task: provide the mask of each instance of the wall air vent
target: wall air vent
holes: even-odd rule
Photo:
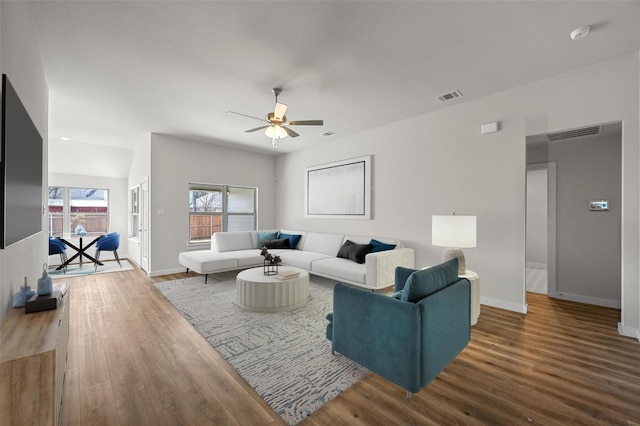
[[[437,97],[440,102],[445,102],[463,96],[461,92],[458,90],[454,90],[454,91],[443,94]]]
[[[589,127],[559,132],[547,134],[547,138],[549,142],[553,142],[565,140],[573,138],[595,135],[600,134],[601,130],[601,126],[591,126]]]

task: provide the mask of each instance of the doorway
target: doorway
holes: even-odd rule
[[[556,292],[556,187],[556,162],[544,162],[527,165],[527,192],[526,247],[526,291],[545,294],[555,298]]]

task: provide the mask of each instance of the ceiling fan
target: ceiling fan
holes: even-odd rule
[[[314,120],[288,121],[285,114],[288,106],[278,102],[278,97],[283,90],[280,88],[273,88],[272,92],[275,97],[275,105],[274,112],[268,113],[264,119],[241,113],[230,111],[228,113],[244,116],[258,120],[267,124],[244,131],[249,133],[264,129],[266,135],[272,139],[273,148],[277,150],[277,140],[289,136],[293,138],[300,135],[286,126],[303,125],[310,125],[323,126],[323,120]]]

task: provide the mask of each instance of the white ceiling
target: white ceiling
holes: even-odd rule
[[[229,110],[260,117],[273,110],[272,87],[284,88],[279,100],[289,106],[289,120],[324,119],[324,127],[294,127],[301,137],[280,141],[279,152],[288,152],[328,140],[320,134],[332,130],[337,138],[587,66],[640,51],[640,1],[529,1],[468,2],[396,1],[371,2],[359,1],[214,1],[186,2],[44,1],[27,4],[34,21],[50,93],[50,143],[54,145],[62,135],[76,142],[131,148],[154,132],[271,151],[271,141],[261,132],[243,133],[261,123],[249,118],[227,114]],[[591,25],[591,35],[574,42],[568,36],[574,28]],[[438,95],[457,89],[465,96],[444,104],[437,100]]]

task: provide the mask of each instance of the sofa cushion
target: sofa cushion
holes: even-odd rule
[[[213,234],[216,250],[219,252],[223,252],[239,250],[243,250],[255,248],[252,242],[251,233],[246,231],[239,231],[235,232],[217,232]]]
[[[369,244],[373,245],[372,246],[371,252],[378,252],[382,251],[391,250],[395,248],[397,246],[394,244],[387,244],[379,241],[375,239],[371,239],[369,243]]]
[[[401,300],[415,303],[426,297],[459,280],[458,275],[458,259],[453,259],[444,263],[427,269],[415,271],[408,277],[402,292]]]
[[[301,238],[301,234],[295,234],[279,233],[278,238],[279,239],[288,239],[289,241],[289,247],[287,248],[296,249],[299,242]]]
[[[345,258],[360,264],[364,263],[366,254],[370,253],[373,245],[369,244],[356,244],[349,240],[347,240],[341,247],[338,252],[337,255],[338,258]]]
[[[289,249],[290,247],[290,239],[286,238],[282,239],[280,239],[262,240],[262,246],[267,248],[268,249]]]
[[[236,269],[238,266],[238,259],[232,256],[220,255],[212,256],[210,250],[198,250],[200,251],[183,252],[179,254],[179,263],[184,266],[195,272],[202,274],[219,271]]]
[[[277,239],[278,233],[278,231],[258,231],[257,234],[258,240],[258,244],[256,248],[261,248],[264,240],[273,240]]]
[[[312,232],[308,232],[304,244],[301,249],[305,251],[320,253],[333,257],[335,257],[343,242],[343,235],[339,234],[335,234]]]
[[[310,252],[299,250],[278,250],[278,254],[281,258],[283,264],[291,266],[298,267],[304,269],[308,271],[312,271],[312,263],[320,259],[328,258],[329,256],[319,253]]]
[[[328,277],[332,277],[338,280],[347,280],[351,282],[359,283],[365,285],[366,283],[366,264],[359,264],[346,259],[334,257],[328,257],[326,258],[317,260],[312,263],[311,272],[320,275]]]
[[[259,266],[263,265],[264,258],[260,255],[260,251],[256,249],[252,249],[248,250],[241,250],[229,252],[225,252],[224,256],[232,256],[237,260],[238,268],[250,267],[255,266]]]

